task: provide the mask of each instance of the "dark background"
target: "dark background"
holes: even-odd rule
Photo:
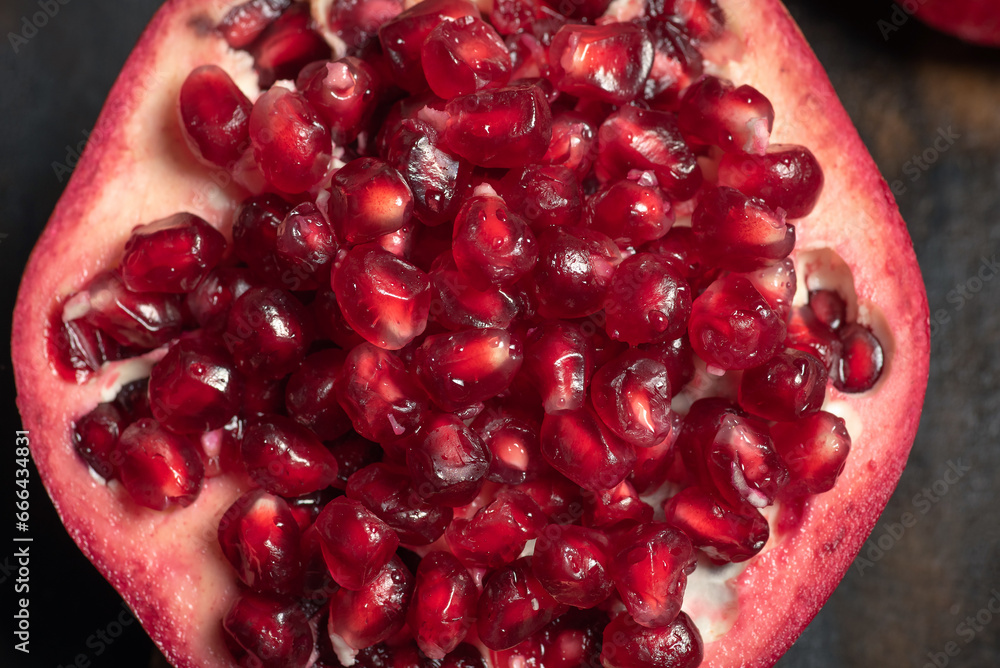
[[[831,599],[779,665],[785,668],[818,668],[945,665],[979,667],[1000,665],[1000,616],[984,612],[976,626],[960,626],[965,619],[1000,603],[1000,513],[996,510],[1000,471],[1000,280],[979,281],[980,264],[1000,254],[1000,52],[972,47],[933,32],[911,18],[889,33],[894,5],[884,2],[790,0],[789,7],[816,51],[887,180],[893,182],[903,217],[907,219],[926,282],[933,321],[931,378],[921,426],[908,467],[871,539]],[[48,0],[59,12],[15,53],[7,35],[22,32],[24,18],[39,12],[38,0],[3,0],[0,10],[0,233],[1,311],[7,329],[23,264],[65,184],[53,166],[74,159],[121,65],[158,4],[157,0]],[[160,665],[149,640],[134,621],[108,645],[123,609],[121,600],[77,550],[60,525],[36,476],[32,485],[31,655],[11,657],[13,588],[7,540],[0,550],[0,590],[6,606],[0,614],[1,665],[52,668],[72,665],[80,653],[93,667]],[[19,425],[8,358],[3,357],[2,438],[12,440]],[[943,482],[951,464],[972,467],[954,485]],[[12,456],[5,456],[2,488],[12,490]],[[943,152],[933,147],[941,135],[953,137]],[[900,519],[910,512],[915,525],[903,528]],[[11,491],[2,493],[2,504],[13,503]],[[3,526],[12,522],[3,510]]]

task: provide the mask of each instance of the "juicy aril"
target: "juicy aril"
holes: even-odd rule
[[[779,3],[696,0],[573,3],[431,0],[422,3],[171,0],[158,15],[127,64],[100,120],[102,141],[89,147],[28,266],[16,310],[13,349],[21,409],[41,475],[72,537],[123,596],[169,659],[178,666],[695,666],[765,666],[785,651],[836,585],[876,520],[902,470],[916,427],[927,374],[927,306],[909,238],[885,187],[809,49]]]

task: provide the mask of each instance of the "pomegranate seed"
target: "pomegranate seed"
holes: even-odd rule
[[[380,445],[364,438],[352,431],[331,443],[326,445],[338,463],[337,481],[332,484],[335,488],[344,490],[348,488],[349,478],[355,473],[373,464],[380,462],[383,455],[383,451]]]
[[[53,316],[47,340],[49,355],[60,377],[67,381],[83,384],[95,372],[100,370],[105,362],[119,359],[121,352],[119,342],[82,318],[64,322],[58,312]]]
[[[585,499],[585,506],[583,520],[583,525],[610,531],[619,531],[637,524],[645,524],[652,519],[654,509],[648,504],[641,500],[634,486],[627,479],[613,488],[599,491]]]
[[[626,442],[638,447],[652,447],[667,437],[671,429],[670,392],[667,370],[662,364],[635,351],[631,351],[618,357],[599,369],[594,375],[591,387],[591,396],[595,411],[607,427]]]
[[[596,491],[615,487],[628,475],[636,459],[633,447],[608,430],[590,407],[582,410],[545,415],[541,429],[541,451],[546,460],[558,471],[585,489]]]
[[[272,493],[287,496],[299,496],[325,488],[337,479],[337,461],[310,430],[289,418],[277,414],[249,419],[245,429],[241,449],[242,457],[250,476],[256,483]]]
[[[403,544],[418,546],[432,544],[443,535],[453,516],[453,509],[433,505],[422,498],[414,491],[409,475],[385,464],[372,464],[361,469],[351,476],[347,484],[347,496],[362,503],[373,513],[394,530]]]
[[[565,477],[551,469],[547,470],[534,479],[518,485],[516,489],[523,492],[532,498],[553,523],[565,524],[577,521],[583,515],[583,501],[580,487]]]
[[[530,165],[519,169],[512,169],[504,176],[499,185],[506,201],[537,230],[547,226],[571,227],[579,225],[583,209],[582,200],[582,191],[577,177],[570,168],[562,165]]]
[[[732,274],[714,281],[705,292],[694,301],[688,327],[692,348],[705,362],[719,369],[746,369],[765,363],[779,350],[785,335],[785,324],[748,279],[737,274]]]
[[[674,212],[670,202],[656,184],[654,176],[644,171],[637,180],[628,179],[614,182],[597,193],[589,202],[584,220],[589,228],[602,232],[623,245],[640,244],[662,238],[674,223]]]
[[[402,362],[393,354],[366,343],[356,347],[348,354],[335,386],[339,402],[350,418],[356,431],[367,439],[384,445],[396,441],[415,432],[422,423],[427,406],[426,396],[411,378]]]
[[[718,172],[719,184],[737,189],[752,198],[761,199],[772,210],[783,209],[789,219],[803,218],[812,211],[822,191],[824,180],[822,169],[813,154],[806,147],[791,145],[770,145],[764,154],[727,153],[719,163]]]
[[[851,444],[844,420],[828,412],[822,411],[793,422],[780,422],[772,425],[770,432],[774,442],[775,450],[789,471],[788,491],[792,493],[818,494],[832,489],[838,477],[844,468]]]
[[[330,48],[322,36],[315,32],[309,5],[294,3],[267,27],[249,49],[254,58],[254,66],[258,73],[259,85],[262,89],[270,88],[275,81],[283,79],[294,80],[302,68],[315,61],[328,59],[331,54]]]
[[[195,434],[221,428],[238,413],[243,396],[243,380],[236,371],[228,353],[214,338],[196,333],[181,338],[171,346],[164,357],[152,367],[149,382],[150,404],[153,416],[163,426],[175,432]]]
[[[456,556],[469,565],[491,569],[498,568],[512,562],[519,557],[528,541],[536,537],[546,522],[546,518],[538,505],[532,498],[520,491],[506,490],[499,493],[495,500],[479,509],[471,520],[455,519],[446,532],[448,544]]]
[[[479,17],[479,11],[476,6],[464,0],[426,0],[407,9],[391,20],[383,24],[379,30],[379,38],[396,84],[412,93],[419,92],[428,86],[421,60],[422,48],[433,30],[444,21],[466,17]]]
[[[612,592],[609,557],[611,546],[607,536],[602,531],[573,525],[549,525],[543,529],[536,543],[532,561],[533,572],[547,592],[560,603],[581,608],[591,608],[603,602]]]
[[[430,284],[428,276],[418,268],[373,243],[356,246],[348,251],[333,274],[333,288],[347,324],[368,341],[382,348],[396,350],[404,347],[423,332],[427,325],[430,303]]]
[[[632,529],[620,539],[622,545],[626,545],[612,562],[613,580],[625,606],[634,620],[640,625],[652,628],[665,626],[673,621],[679,613],[688,575],[695,569],[695,557],[691,541],[677,529],[662,523],[649,523]]]
[[[494,572],[485,581],[478,605],[477,628],[480,639],[485,646],[494,650],[509,649],[536,633],[557,616],[561,609],[560,604],[550,596],[532,572],[532,558],[524,557]]]
[[[434,403],[446,411],[455,411],[497,395],[507,389],[522,364],[521,346],[508,331],[499,329],[483,329],[428,336],[416,351],[414,357],[415,375]]]
[[[399,15],[404,8],[402,0],[331,0],[328,11],[328,27],[341,37],[351,51],[360,52],[369,46],[369,42],[377,37],[380,26]]]
[[[329,206],[329,215],[338,237],[351,245],[373,241],[384,235],[395,232],[410,222],[413,209],[413,197],[409,187],[398,172],[386,163],[376,158],[359,158],[348,163],[334,175]]]
[[[667,371],[671,397],[676,396],[687,383],[691,381],[694,376],[693,352],[687,336],[682,336],[674,340],[661,343],[647,344],[639,346],[644,355],[664,365]]]
[[[474,197],[467,200],[460,210],[456,219],[453,234],[453,257],[458,270],[477,290],[488,290],[493,287],[508,287],[533,269],[538,256],[538,249],[534,235],[523,219],[509,209],[499,197]]]
[[[290,507],[284,499],[261,490],[253,490],[239,497],[220,519],[218,537],[223,553],[243,582],[254,591],[281,594],[296,594],[302,587],[302,556],[300,546],[300,530]]]
[[[516,485],[536,477],[540,469],[545,466],[541,456],[538,434],[538,425],[502,409],[498,410],[488,406],[471,425],[491,452],[491,463],[486,479],[495,482],[512,485]]]
[[[429,33],[421,49],[421,62],[423,71],[432,91],[441,98],[448,99],[486,88],[504,86],[509,79],[511,72],[511,60],[506,46],[493,27],[476,17],[469,15],[440,23]]]
[[[838,293],[832,290],[818,290],[809,292],[809,307],[815,315],[817,320],[834,331],[838,329],[847,321],[846,303]]]
[[[235,215],[233,227],[233,246],[236,256],[245,263],[259,276],[278,285],[282,271],[275,253],[279,227],[293,206],[275,195],[260,195],[246,200],[241,204]]]
[[[73,428],[73,442],[77,452],[85,462],[105,480],[110,480],[116,477],[121,457],[116,451],[119,437],[127,425],[126,418],[113,403],[102,403],[76,422]]]
[[[772,265],[744,275],[751,282],[768,304],[772,308],[778,313],[782,320],[787,321],[792,309],[792,301],[797,287],[794,261],[790,258],[786,258]]]
[[[129,290],[118,275],[105,271],[94,278],[84,292],[79,293],[67,304],[67,308],[78,300],[86,309],[84,317],[89,324],[98,328],[122,345],[133,346],[145,350],[153,349],[165,344],[180,334],[184,322],[179,295],[148,292],[139,293]]]
[[[708,474],[720,496],[734,506],[738,506],[745,502],[757,508],[763,508],[772,503],[779,489],[787,482],[788,474],[780,459],[775,452],[765,424],[733,414],[722,416],[713,440],[705,450]]]
[[[451,330],[498,328],[506,329],[518,314],[519,304],[513,294],[495,287],[482,290],[473,287],[467,278],[458,271],[451,253],[445,253],[436,260],[431,268],[430,278],[433,293],[430,312],[436,322],[445,328]],[[525,228],[524,233],[529,234],[529,230]]]
[[[544,94],[539,85],[517,84],[508,87],[487,89],[451,99],[445,107],[448,117],[444,138],[452,150],[475,165],[491,168],[511,168],[538,161],[543,157],[551,139],[552,114]]]
[[[843,349],[834,377],[834,385],[841,391],[852,393],[863,392],[872,388],[881,376],[884,363],[884,355],[882,347],[878,340],[868,328],[856,323],[852,323],[840,328],[839,336]]]
[[[762,201],[751,199],[733,188],[721,187],[709,191],[702,197],[692,217],[692,228],[697,241],[706,252],[711,252],[716,266],[734,271],[749,271],[771,265],[788,256],[795,244],[794,227],[786,223],[783,213],[771,211]]]
[[[119,391],[114,401],[115,405],[126,419],[132,421],[147,417],[153,417],[149,403],[148,382],[148,377],[124,385]]]
[[[217,28],[232,49],[243,49],[247,47],[276,19],[290,6],[292,0],[249,0],[230,9],[223,18]]]
[[[826,369],[835,377],[840,358],[843,353],[843,345],[835,332],[818,320],[812,310],[807,307],[794,307],[791,312],[787,328],[787,337],[785,342],[787,346],[811,354],[822,361]]]
[[[288,213],[277,229],[276,255],[281,265],[289,269],[282,274],[282,283],[290,290],[312,290],[329,281],[329,275],[332,262],[337,250],[333,229],[314,204],[306,202],[297,206]]]
[[[299,369],[289,378],[285,396],[285,404],[289,416],[310,429],[322,440],[327,441],[336,439],[351,430],[351,422],[337,400],[335,389],[336,381],[347,354],[340,350],[332,349],[314,353],[306,357]]]
[[[371,584],[393,557],[400,541],[396,534],[389,525],[385,523],[358,501],[340,496],[326,505],[316,520],[316,526],[320,534],[323,553],[332,577],[340,586],[353,591],[358,591]]]
[[[508,35],[524,30],[530,30],[535,22],[551,13],[546,4],[540,0],[494,0],[490,13],[490,21],[501,34]]]
[[[742,417],[744,414],[738,406],[730,401],[721,397],[707,397],[694,402],[683,420],[682,427],[677,439],[675,447],[683,462],[685,468],[692,478],[691,482],[697,482],[710,490],[713,486],[712,480],[709,476],[707,465],[707,453],[710,449],[724,419],[731,416]]]
[[[407,450],[406,461],[415,489],[420,496],[436,505],[458,507],[469,503],[478,495],[489,467],[490,453],[479,437],[456,416],[448,414],[437,414],[429,417],[424,421],[416,440]]]
[[[411,600],[414,584],[414,577],[399,558],[394,556],[376,576],[374,580],[358,591],[341,589],[334,594],[330,601],[329,634],[338,634],[350,648],[361,649],[375,645],[391,637],[402,629],[406,620],[406,612]]]
[[[377,72],[369,63],[354,57],[346,57],[332,62],[317,61],[308,65],[298,74],[296,85],[306,99],[320,115],[329,129],[334,143],[340,145],[352,143],[368,123],[379,100],[379,80]]]
[[[675,227],[670,229],[665,236],[646,245],[644,250],[659,255],[662,259],[675,267],[683,278],[697,291],[702,291],[719,275],[719,270],[711,264],[714,260],[713,255],[701,247],[690,227]]]
[[[360,344],[366,342],[345,321],[331,284],[320,287],[311,306],[314,318],[323,338],[327,338],[344,350],[349,350]]]
[[[827,372],[820,360],[808,353],[792,349],[776,355],[764,364],[744,372],[739,389],[739,404],[748,412],[768,420],[791,421],[815,412],[821,408],[825,397]]]
[[[235,301],[228,316],[223,341],[231,353],[238,368],[246,373],[274,379],[282,377],[296,369],[302,360],[313,337],[309,314],[299,301],[287,291],[272,288],[259,287],[250,289]]]
[[[634,345],[644,343],[674,339],[683,334],[691,309],[691,294],[688,286],[669,263],[650,253],[640,253],[625,260],[616,271],[612,279],[605,298],[606,328],[610,337]]]
[[[640,92],[652,66],[654,53],[649,34],[643,28],[631,23],[614,22],[601,25],[568,24],[559,29],[553,38],[549,53],[553,82],[560,91],[582,98],[598,100],[612,104],[621,105],[633,100]]]
[[[151,418],[142,418],[133,423],[121,433],[118,443],[119,475],[123,486],[137,504],[156,510],[164,510],[172,506],[186,507],[195,501],[201,489],[204,476],[204,467],[197,447],[186,437],[167,431]]]
[[[701,186],[703,177],[694,155],[685,142],[678,128],[675,116],[661,111],[640,109],[634,106],[624,106],[606,118],[598,132],[599,147],[595,170],[598,178],[604,183],[622,180],[634,169],[653,172],[661,188],[674,200],[681,201],[691,198]]]
[[[621,260],[621,252],[610,238],[596,231],[576,228],[571,231],[563,228],[547,228],[539,234],[539,259],[534,271],[531,284],[534,296],[538,301],[540,315],[549,318],[571,318],[587,316],[601,310],[614,273]]]
[[[769,529],[767,521],[758,509],[746,504],[732,506],[697,487],[693,486],[684,489],[664,503],[665,521],[683,531],[691,540],[694,546],[714,560],[724,562],[741,562],[749,559],[761,551],[768,539]]]
[[[409,626],[421,650],[431,659],[442,659],[463,641],[471,625],[478,596],[478,592],[472,577],[458,559],[450,553],[435,551],[424,556],[416,572],[414,593],[407,615]]]
[[[671,432],[666,438],[650,448],[636,448],[637,461],[628,479],[639,493],[645,494],[653,491],[661,487],[668,477],[668,473],[678,456],[678,452],[674,447],[681,432],[681,418],[675,411],[671,416]]]
[[[227,646],[241,665],[251,665],[263,668],[305,668],[314,649],[315,639],[306,614],[293,599],[245,591],[233,603],[223,618]]]
[[[302,193],[310,190],[320,183],[329,169],[332,155],[332,139],[329,131],[316,111],[301,94],[279,87],[269,88],[255,103],[250,118],[250,136],[256,162],[268,183],[278,190],[287,193]]]
[[[544,164],[561,165],[571,170],[579,181],[587,176],[590,172],[597,149],[597,129],[584,115],[569,111],[554,114],[552,137],[546,153],[540,162]]]
[[[192,70],[181,87],[179,95],[179,111],[184,137],[193,155],[207,165],[229,168],[237,163],[249,144],[249,119],[252,107],[251,102],[223,69],[215,65],[205,65]]]
[[[619,615],[604,630],[600,664],[608,668],[697,668],[703,660],[703,643],[697,628],[687,614],[680,612],[672,623],[656,628],[646,628],[637,625],[626,614]]]
[[[717,146],[726,152],[740,152],[761,155],[765,154],[774,122],[774,109],[768,99],[753,87],[744,84],[736,89],[730,81],[707,75],[687,88],[682,98],[678,114],[678,125],[683,133],[705,144]]]
[[[243,267],[218,267],[207,274],[194,290],[186,295],[186,306],[200,327],[216,333],[225,328],[227,318],[233,302],[252,287],[259,287],[259,284],[248,269]]]
[[[586,390],[595,366],[595,354],[590,340],[573,324],[556,321],[548,321],[543,323],[528,337],[525,347],[524,373],[541,396],[545,412],[550,413],[579,410],[585,405]]]

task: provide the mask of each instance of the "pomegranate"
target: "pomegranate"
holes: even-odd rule
[[[586,1],[568,9],[548,1],[168,0],[125,67],[98,125],[104,141],[89,145],[25,272],[15,313],[13,353],[20,408],[42,479],[73,539],[122,595],[169,660],[178,667],[267,666],[620,667],[769,666],[787,649],[832,591],[871,530],[901,472],[916,430],[928,367],[927,304],[905,225],[818,64],[778,0]]]
[[[916,2],[902,3],[898,11],[902,13],[914,14],[918,18],[932,27],[970,42],[990,46],[1000,46],[1000,7],[990,0],[917,0]],[[879,27],[890,34],[898,27],[899,18],[892,17]]]

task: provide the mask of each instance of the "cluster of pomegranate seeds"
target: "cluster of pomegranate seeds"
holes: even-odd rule
[[[844,392],[865,392],[877,382],[885,360],[881,344],[843,294],[822,288],[795,302],[795,220],[811,213],[823,186],[822,170],[807,147],[769,144],[775,109],[757,89],[704,74],[700,46],[721,36],[726,20],[714,0],[657,0],[629,22],[605,16],[606,0],[557,5],[546,0],[496,0],[488,16],[465,0],[426,0],[405,10],[399,0],[332,0],[327,20],[347,54],[336,60],[302,2],[251,0],[230,10],[218,28],[231,47],[252,53],[264,92],[251,101],[219,66],[198,67],[178,91],[179,125],[195,158],[248,190],[227,236],[195,214],[182,213],[135,228],[116,267],[98,274],[54,315],[48,341],[55,368],[68,380],[84,384],[109,365],[145,364],[152,372],[75,422],[73,443],[92,471],[141,506],[169,513],[194,503],[206,477],[240,475],[253,484],[220,519],[217,540],[244,590],[220,622],[238,664],[285,667],[353,665],[457,668],[521,666],[694,667],[702,660],[702,636],[682,608],[687,581],[696,568],[753,559],[769,541],[768,505],[830,490],[844,466],[851,444],[843,419],[823,410],[830,385]]]

